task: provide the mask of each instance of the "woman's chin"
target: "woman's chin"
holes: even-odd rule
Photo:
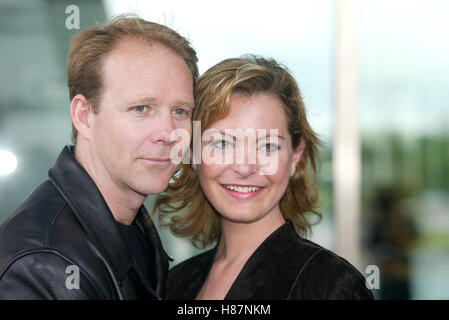
[[[235,223],[242,223],[246,224],[250,223],[255,222],[261,219],[264,215],[260,212],[254,211],[250,211],[240,210],[234,212],[230,214],[222,214],[222,218],[227,221]]]

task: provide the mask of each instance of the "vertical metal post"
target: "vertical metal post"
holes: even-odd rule
[[[358,32],[359,0],[336,0],[335,80],[335,124],[333,144],[333,198],[334,214],[336,226],[337,248],[338,253],[360,269],[360,197],[361,175],[361,163],[360,140],[358,126],[358,73]]]

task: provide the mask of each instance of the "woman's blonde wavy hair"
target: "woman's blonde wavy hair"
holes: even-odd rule
[[[273,59],[267,59],[252,55],[222,61],[209,69],[199,78],[195,88],[195,106],[192,116],[192,121],[201,121],[201,134],[214,123],[225,118],[229,114],[231,96],[235,94],[251,95],[262,94],[273,95],[282,100],[294,151],[303,138],[305,142],[305,148],[297,167],[296,173],[291,177],[286,191],[280,201],[280,209],[284,217],[290,219],[293,223],[297,232],[302,236],[307,237],[311,231],[311,223],[308,218],[309,213],[321,219],[321,214],[316,211],[318,204],[318,190],[316,184],[316,174],[318,159],[318,147],[323,145],[308,123],[304,105],[297,83],[288,70]],[[197,173],[192,169],[191,165],[182,163],[170,183],[166,191],[156,198],[153,213],[158,214],[161,225],[169,226],[174,234],[181,237],[190,237],[192,243],[197,247],[204,247],[216,241],[220,234],[221,222],[220,215],[208,201],[201,190]]]

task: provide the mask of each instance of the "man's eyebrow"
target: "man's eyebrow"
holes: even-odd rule
[[[133,103],[129,103],[129,105],[133,105],[134,106],[138,105],[153,104],[157,104],[158,100],[157,98],[151,97],[143,97],[136,100]]]
[[[194,103],[189,101],[180,101],[174,105],[178,105],[188,107],[193,109],[194,107]]]
[[[136,100],[132,103],[130,103],[128,104],[133,106],[142,105],[148,105],[146,104],[152,105],[156,105],[159,103],[159,99],[152,97],[143,97]],[[179,101],[174,104],[176,106],[183,106],[188,107],[193,109],[194,107],[194,103],[189,101]]]

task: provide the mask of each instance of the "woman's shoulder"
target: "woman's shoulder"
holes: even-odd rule
[[[300,266],[303,273],[311,266],[320,265],[321,269],[325,269],[351,273],[358,277],[363,277],[361,274],[352,264],[342,257],[318,244],[302,237],[294,230],[292,223],[288,221],[282,232],[271,241],[275,247],[282,246],[283,248],[284,255],[294,259]]]
[[[314,264],[322,264],[324,268],[332,268],[342,270],[344,269],[355,273],[356,274],[360,274],[355,267],[346,260],[333,252],[314,242],[301,237],[296,231],[291,221],[289,219],[285,225],[274,232],[260,247],[265,254],[269,253],[272,256],[278,256],[283,259],[288,259],[291,263],[287,264],[290,266],[294,265],[299,268],[304,272],[309,267]]]
[[[214,248],[191,257],[177,264],[170,269],[169,273],[169,277],[174,277],[178,275],[183,275],[191,272],[199,267],[203,266],[209,262],[212,261],[215,253],[215,248]]]
[[[344,258],[333,252],[309,240],[304,239],[298,236],[295,248],[298,252],[309,251],[307,261],[298,261],[298,266],[296,280],[294,286],[298,292],[292,291],[292,295],[299,294],[304,297],[305,295],[312,299],[320,299],[324,298],[329,299],[373,299],[372,292],[367,288],[365,278],[357,268]],[[319,293],[325,294],[325,297],[321,296],[313,296]]]
[[[270,256],[270,260],[276,261],[276,266],[278,273],[284,275],[280,278],[285,278],[285,282],[290,284],[290,289],[287,299],[373,299],[371,291],[367,288],[365,277],[350,262],[331,251],[316,243],[301,237],[296,232],[291,221],[287,221],[287,223],[270,237],[262,247],[263,251],[260,256]]]
[[[303,239],[301,238],[300,242],[299,249],[302,247],[307,248],[313,248],[313,253],[311,253],[309,258],[307,262],[303,267],[303,272],[307,272],[309,268],[314,267],[314,271],[317,266],[320,266],[320,270],[325,270],[330,271],[350,273],[357,277],[363,277],[361,273],[348,261],[342,257],[332,251],[321,246],[309,240]]]
[[[215,253],[215,248],[214,248],[194,256],[176,265],[170,269],[167,280],[166,299],[194,299],[206,277],[213,261]]]
[[[299,236],[298,237],[296,243],[295,249],[299,251],[309,251],[309,257],[307,263],[314,263],[323,264],[323,267],[340,269],[341,270],[346,269],[355,273],[361,275],[359,271],[348,261],[342,257],[330,250],[310,240],[305,239]],[[309,264],[304,264],[305,269]]]

